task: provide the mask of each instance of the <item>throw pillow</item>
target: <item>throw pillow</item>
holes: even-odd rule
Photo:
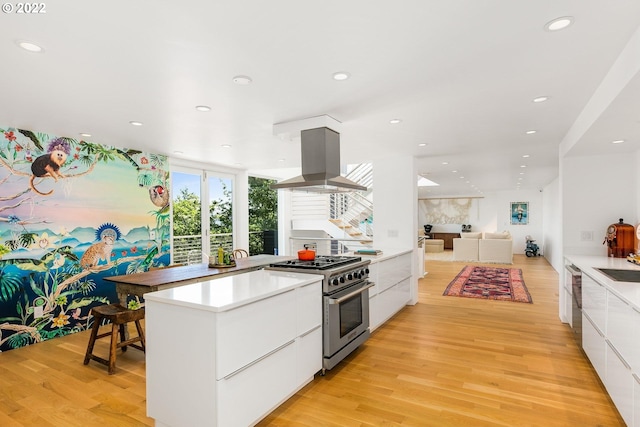
[[[508,239],[510,238],[510,234],[506,233],[492,233],[486,232],[484,236],[485,239]]]
[[[481,232],[464,232],[460,234],[462,239],[463,238],[476,239],[480,239],[482,234]]]

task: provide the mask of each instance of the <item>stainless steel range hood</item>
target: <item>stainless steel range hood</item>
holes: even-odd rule
[[[356,190],[368,190],[365,186],[360,185],[345,178],[340,175],[340,134],[326,127],[320,127],[301,131],[301,163],[302,175],[271,185],[271,189],[287,189],[311,192],[329,193],[348,192]]]

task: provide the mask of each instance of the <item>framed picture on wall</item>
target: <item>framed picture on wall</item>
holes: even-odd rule
[[[529,220],[529,202],[511,202],[510,219],[511,225],[523,225],[528,224]]]

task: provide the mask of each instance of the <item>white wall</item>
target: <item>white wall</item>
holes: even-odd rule
[[[543,253],[547,260],[557,272],[562,272],[563,267],[562,236],[562,210],[560,194],[560,179],[558,178],[548,185],[543,190],[542,203],[544,207],[543,212],[543,236],[542,241],[544,242]]]
[[[636,181],[638,162],[638,154],[630,156],[608,155],[573,157],[564,157],[561,161],[563,165],[562,186],[562,216],[564,253],[578,255],[607,255],[607,248],[603,243],[607,227],[611,224],[617,223],[619,218],[623,218],[625,223],[636,225],[638,221],[638,186]],[[590,233],[592,240],[586,239]]]
[[[418,225],[417,216],[418,195],[417,188],[417,175],[414,157],[409,156],[401,156],[373,162],[373,182],[374,212],[373,216],[374,238],[373,247],[384,251],[413,249],[415,255],[418,248],[417,230]],[[418,267],[416,265],[414,256],[413,275],[411,281],[411,303],[415,304],[417,300]]]

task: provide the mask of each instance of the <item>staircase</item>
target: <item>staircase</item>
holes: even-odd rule
[[[300,246],[307,241],[313,241],[326,240],[332,254],[358,249],[363,246],[370,247],[373,242],[373,203],[367,197],[372,191],[372,164],[360,164],[353,168],[345,175],[347,179],[367,187],[369,192],[332,193],[328,195],[328,199],[316,194],[296,195],[291,226],[298,234],[292,241],[292,247]],[[316,236],[311,236],[317,231],[326,233],[327,238],[321,239]]]

